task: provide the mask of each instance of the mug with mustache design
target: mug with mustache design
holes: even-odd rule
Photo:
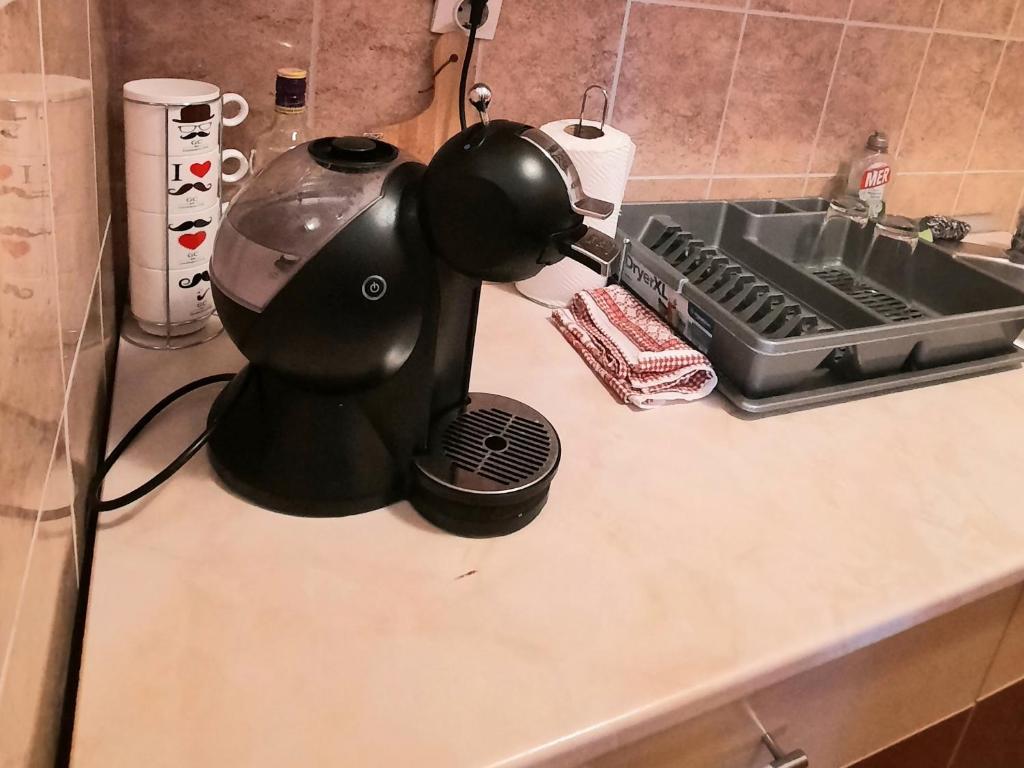
[[[221,126],[237,126],[246,119],[249,109],[246,100],[238,94],[221,92],[216,85],[200,81],[166,78],[156,78],[127,82],[124,87],[124,117],[126,149],[154,155],[183,155],[202,154],[218,150],[221,145]],[[223,115],[224,111],[234,111],[230,116]]]
[[[172,270],[190,267],[196,272],[206,269],[212,254],[215,237],[222,213],[220,204],[194,213],[172,214],[166,220],[163,214],[130,211],[128,219],[129,251],[130,265],[134,269],[136,265],[154,269],[162,269],[166,264]]]
[[[198,273],[192,268],[167,271],[160,269],[153,269],[132,265],[129,276],[129,285],[132,314],[142,323],[162,328],[169,324],[188,324],[209,317],[214,307],[205,271]]]
[[[199,182],[191,183],[187,182],[175,189],[173,188],[168,190],[168,194],[174,196],[178,196],[186,194],[192,190],[196,190],[202,192],[210,191],[213,186]]]
[[[200,218],[193,221],[189,220],[184,221],[176,225],[174,224],[169,224],[168,228],[172,231],[178,232],[187,231],[191,229],[201,229],[210,225],[212,221],[208,219],[202,219]]]
[[[186,213],[194,214],[187,218],[196,219],[198,212],[215,206],[219,201],[221,182],[237,182],[248,173],[248,161],[242,153],[232,149],[195,156],[174,155],[163,158],[130,151],[126,153],[127,196],[129,209],[157,213],[167,212],[169,216]],[[222,165],[232,160],[237,161],[237,169],[229,173],[222,171]]]
[[[179,288],[190,288],[194,287],[202,282],[210,282],[209,272],[204,270],[203,272],[197,273],[190,278],[181,278],[178,282]]]

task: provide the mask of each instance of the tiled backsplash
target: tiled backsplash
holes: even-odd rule
[[[1024,11],[1017,0],[589,0],[505,0],[495,41],[480,45],[477,75],[495,89],[494,114],[538,123],[575,114],[583,88],[593,81],[610,86],[613,123],[632,134],[640,148],[628,194],[634,200],[770,195],[828,194],[836,189],[848,161],[875,128],[889,133],[899,162],[890,209],[907,214],[996,211],[1007,227],[1024,191]],[[166,5],[156,0],[110,0],[108,23],[115,51],[113,81],[168,74],[205,78],[248,96],[255,110],[244,126],[226,131],[226,144],[245,149],[270,120],[274,69],[285,64],[310,67],[315,127],[319,133],[361,132],[412,116],[429,104],[432,0],[280,0],[240,0],[228,14],[223,5],[207,1],[190,5],[188,23],[166,23]],[[111,88],[111,111],[118,120],[118,88]]]
[[[87,526],[82,499],[95,462],[98,439],[105,425],[107,372],[115,339],[110,251],[103,238],[109,223],[109,196],[106,182],[97,182],[94,127],[94,97],[106,101],[105,90],[92,85],[106,80],[106,73],[93,63],[89,38],[90,10],[88,0],[13,0],[0,6],[0,766],[53,765]]]

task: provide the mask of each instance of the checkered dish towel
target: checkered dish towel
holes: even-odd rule
[[[717,377],[707,357],[682,341],[649,309],[621,286],[610,287],[577,292],[567,308],[554,311],[551,318],[558,329],[596,374],[622,401],[645,409],[676,400],[695,400],[710,394],[717,384]]]

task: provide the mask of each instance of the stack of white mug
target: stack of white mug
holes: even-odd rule
[[[241,124],[249,112],[245,99],[234,93],[221,94],[218,86],[198,81],[162,78],[130,81],[124,87],[127,205],[129,245],[131,311],[143,331],[160,336],[179,336],[201,330],[214,310],[208,271],[221,211],[221,183],[241,180],[248,171],[248,161],[239,150],[221,150],[221,127]],[[222,175],[221,165],[230,159],[238,161],[238,170]],[[239,111],[231,117],[222,117],[223,104],[236,103]]]

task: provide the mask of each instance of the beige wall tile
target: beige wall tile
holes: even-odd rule
[[[251,103],[250,117],[238,127],[224,129],[225,146],[248,151],[254,137],[266,130],[272,119],[275,70],[282,66],[309,67],[311,57],[312,0],[276,0],[272,3],[248,2],[228,6],[218,3],[194,3],[180,9],[181,15],[171,17],[167,3],[160,0],[107,0],[106,17],[116,31],[112,39],[117,66],[112,74],[116,86],[110,90],[112,116],[120,123],[121,97],[120,83],[138,78],[171,76],[204,80],[217,84],[223,91],[239,92]],[[360,31],[358,18],[352,18],[350,27],[339,28],[334,11],[344,14],[345,2],[326,2],[322,41],[332,49],[340,61],[346,48],[377,49],[384,42],[375,37],[372,47],[364,30]],[[362,74],[355,70],[345,74],[326,66],[323,74],[327,83],[356,79]],[[335,112],[354,111],[351,98],[333,105]],[[380,13],[381,30],[386,22],[384,10],[398,3],[373,4]],[[121,150],[120,127],[111,135],[112,149]],[[378,102],[388,100],[389,90],[376,87],[374,96]],[[388,54],[396,59],[401,57],[392,50]],[[344,92],[332,95],[344,99]]]
[[[431,66],[434,36],[429,31],[431,4],[413,0],[396,0],[386,3],[368,3],[357,0],[339,0],[323,3],[319,34],[319,49],[316,53],[316,125],[318,133],[335,135],[373,130],[388,124],[412,117],[429,105],[433,94],[427,90],[432,82]],[[496,103],[502,98],[496,93]]]
[[[854,0],[852,15],[853,19],[884,23],[926,27],[931,27],[935,20],[940,0],[901,0],[897,2],[890,0]]]
[[[1024,9],[1018,8],[1010,33],[1017,37],[1024,37]]]
[[[846,174],[840,174],[830,177],[808,177],[804,194],[808,196],[818,196],[827,198],[831,198],[845,194],[846,185],[848,180]]]
[[[1002,44],[996,40],[936,34],[926,61],[919,89],[913,104],[903,144],[898,149],[901,170],[959,171],[965,167],[994,75]]]
[[[638,147],[634,168],[636,174],[687,174],[710,173],[719,132],[742,20],[739,14],[635,3],[632,7],[613,120],[617,126],[631,135]]]
[[[625,200],[629,202],[654,202],[695,200],[704,199],[708,184],[708,180],[704,179],[630,179],[627,184],[625,195]]]
[[[960,182],[961,173],[917,176],[901,175],[897,173],[887,200],[887,209],[889,213],[912,217],[918,217],[935,214],[948,216],[952,212]]]
[[[78,542],[85,542],[85,506],[87,487],[98,459],[99,443],[107,417],[105,372],[105,350],[102,343],[101,322],[101,286],[98,278],[93,286],[89,309],[81,334],[81,345],[75,361],[72,381],[67,403],[69,454],[71,460],[75,490],[75,519]],[[80,547],[78,554],[82,556],[84,548]]]
[[[983,121],[971,168],[978,170],[999,170],[1024,169],[1024,68],[1024,43],[1009,43]]]
[[[959,215],[978,213],[993,213],[998,218],[1002,229],[1013,229],[1016,221],[1016,215],[1024,186],[1024,173],[1017,174],[966,174],[959,201],[954,212]]]
[[[41,0],[40,5],[42,13],[43,51],[46,74],[66,75],[86,79],[90,78],[90,55],[88,33],[88,6],[80,0]]]
[[[801,15],[818,16],[832,18],[846,18],[850,0],[753,0],[749,6],[753,9],[792,13]]]
[[[502,6],[500,23],[493,44],[488,44],[480,62],[480,77],[495,90],[494,114],[534,125],[578,115],[582,93],[589,84],[597,83],[611,89],[626,3],[622,0],[593,0],[587,3],[552,3],[548,0],[517,0]],[[591,106],[598,117],[599,107]]]
[[[46,123],[43,117],[43,89],[39,10],[37,3],[12,3],[0,9],[0,72],[21,74],[0,76],[0,125],[5,133],[0,136],[0,273],[0,372],[0,508],[0,659],[8,648],[33,529],[61,413],[63,388],[58,327],[57,275],[53,260],[53,228],[50,207],[51,189],[45,171]],[[8,101],[20,101],[19,107],[10,107]]]
[[[70,509],[70,481],[62,445],[48,481],[49,502],[40,517],[32,548],[19,621],[14,635],[4,686],[0,693],[0,766],[53,766],[60,719],[72,626],[77,596],[77,586]]]
[[[112,31],[102,15],[102,2],[89,2],[90,23],[89,27],[92,76],[95,163],[96,170],[97,222],[101,236],[111,212],[110,139],[108,112],[111,91],[117,92],[119,84],[115,82],[111,66]]]
[[[748,21],[726,120],[716,173],[726,174],[743,173],[803,173],[806,168],[838,47],[841,28],[835,24],[751,16]]]
[[[1007,626],[989,670],[978,698],[984,698],[1012,684],[1024,679],[1024,592],[1023,590],[1013,615]]]
[[[851,27],[847,30],[812,165],[812,172],[848,171],[851,157],[862,150],[869,135],[877,129],[886,132],[894,145],[898,140],[910,103],[916,78],[927,44],[927,34],[884,29]]]
[[[1017,0],[944,0],[937,27],[948,30],[1003,34],[1007,32],[1013,15]]]
[[[100,256],[100,266],[99,271],[101,306],[101,319],[103,330],[103,344],[105,352],[105,367],[107,382],[113,382],[113,366],[118,338],[118,332],[119,320],[116,303],[113,249],[113,238],[108,238]]]
[[[804,178],[778,178],[764,177],[759,178],[725,179],[717,178],[713,180],[709,197],[713,199],[743,199],[773,197],[800,197],[804,187]]]
[[[972,704],[1021,590],[1015,586],[753,695],[749,700],[767,728],[789,749],[802,748],[808,753],[812,765],[841,766],[867,756]]]

